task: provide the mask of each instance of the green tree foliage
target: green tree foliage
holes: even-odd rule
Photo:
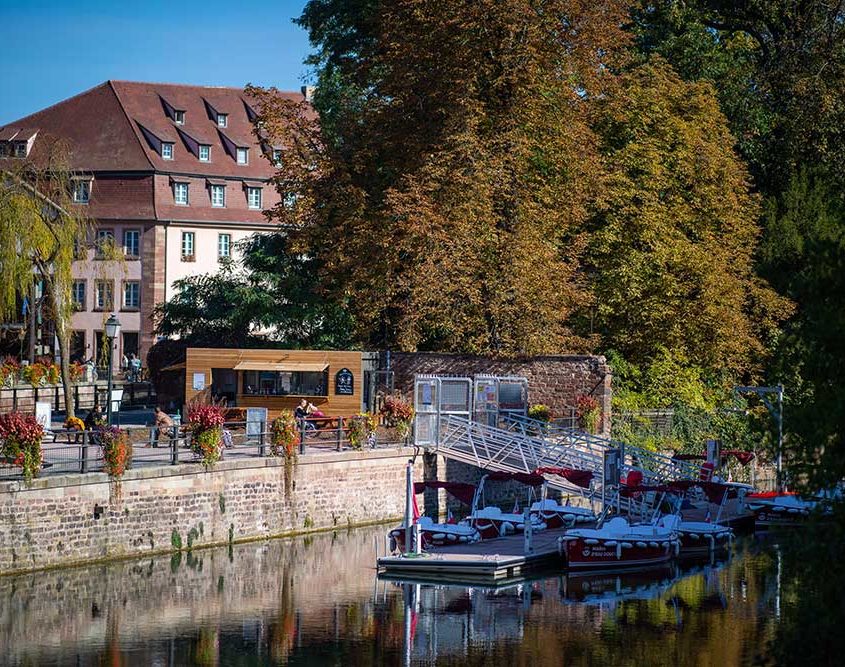
[[[710,85],[685,83],[659,58],[622,75],[617,93],[601,105],[600,137],[607,175],[590,236],[587,253],[590,280],[596,297],[596,324],[604,342],[638,365],[654,359],[660,350],[671,350],[694,366],[740,372],[754,368],[752,360],[762,358],[765,340],[788,311],[788,304],[754,275],[753,254],[759,232],[757,200],[749,193],[747,169],[732,149],[733,141]]]
[[[70,323],[73,310],[71,269],[80,248],[84,250],[90,239],[91,222],[80,207],[73,203],[71,194],[72,174],[69,168],[67,147],[58,142],[47,142],[38,163],[27,160],[0,172],[0,265],[3,279],[0,283],[0,319],[16,316],[17,300],[30,295],[34,279],[42,282],[47,299],[45,316],[53,321],[61,355],[61,372],[67,416],[74,416],[72,386],[70,376],[69,353]]]
[[[347,309],[324,300],[318,293],[314,262],[291,251],[288,246],[288,234],[279,233],[268,235],[256,235],[242,244],[243,266],[228,262],[218,273],[188,277],[175,282],[177,293],[171,300],[159,305],[156,310],[157,332],[168,337],[176,335],[192,344],[228,347],[249,347],[271,343],[280,347],[328,349],[348,348],[352,343],[349,336],[352,327]]]
[[[778,344],[772,375],[783,378],[787,387],[786,422],[789,432],[787,461],[792,463],[796,480],[804,480],[812,489],[833,484],[845,476],[845,308],[845,199],[837,181],[822,171],[805,169],[796,175],[778,201],[770,201],[767,211],[768,225],[771,232],[761,250],[764,266],[778,287],[793,296],[799,305],[797,314],[788,324]]]

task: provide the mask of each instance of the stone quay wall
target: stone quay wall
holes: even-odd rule
[[[105,474],[68,475],[37,479],[28,486],[19,481],[0,483],[0,575],[100,560],[144,555],[324,529],[343,528],[401,518],[405,510],[405,465],[414,452],[408,448],[356,452],[305,454],[293,466],[280,459],[223,461],[207,472],[200,464],[128,470],[120,482],[111,482]],[[423,479],[423,460],[418,456],[415,479]]]
[[[393,373],[394,387],[408,397],[413,395],[414,374],[430,374],[469,377],[482,374],[525,377],[528,381],[529,400],[531,404],[544,404],[549,406],[554,417],[568,417],[579,395],[590,395],[597,399],[602,409],[602,418],[599,429],[602,434],[609,435],[611,419],[611,370],[603,356],[583,355],[525,357],[521,358],[508,358],[417,352],[408,353],[390,352],[390,369]],[[386,359],[382,359],[382,368],[386,368]]]

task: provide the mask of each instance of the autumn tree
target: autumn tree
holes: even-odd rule
[[[739,373],[753,369],[759,371],[766,344],[791,307],[754,274],[754,254],[759,234],[759,201],[749,190],[748,170],[732,148],[734,143],[711,86],[684,82],[659,57],[622,75],[616,94],[602,101],[599,131],[607,177],[590,230],[587,264],[596,299],[595,320],[604,344],[620,351],[628,359],[640,364],[655,358],[664,349],[673,350],[697,366]]]
[[[68,165],[66,148],[60,142],[49,142],[38,165],[27,160],[11,171],[0,171],[0,265],[4,277],[0,284],[0,317],[13,316],[18,298],[28,295],[34,280],[42,280],[49,309],[46,315],[54,322],[55,334],[60,350],[60,365],[67,416],[74,416],[74,404],[70,377],[69,354],[70,320],[73,311],[71,267],[81,249],[85,249],[90,237],[91,221],[72,201],[72,175]]]
[[[588,3],[559,0],[540,4],[526,0],[435,3],[421,0],[385,3],[354,3],[360,13],[331,0],[309,2],[302,19],[317,46],[322,64],[317,107],[327,120],[326,128],[304,124],[304,111],[259,90],[262,131],[288,148],[278,187],[299,193],[295,210],[277,210],[279,221],[298,229],[303,251],[320,259],[322,283],[333,298],[347,298],[364,343],[408,349],[444,349],[469,352],[536,353],[586,349],[588,341],[574,334],[566,319],[589,296],[578,275],[578,257],[583,241],[575,231],[586,217],[600,166],[590,125],[590,106],[613,83],[610,67],[626,37],[620,28],[625,8],[620,2]]]

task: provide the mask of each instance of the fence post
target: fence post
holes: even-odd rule
[[[336,438],[336,448],[339,453],[342,449],[343,425],[343,416],[338,416],[338,422]]]
[[[13,411],[17,411],[18,406],[17,393],[17,387],[13,386],[12,390],[13,404]]]
[[[304,455],[305,451],[305,444],[306,432],[307,428],[306,425],[306,421],[304,418],[300,420],[300,444],[299,453]]]
[[[59,389],[58,385],[55,385],[55,391],[54,398],[55,410],[57,413],[60,409],[59,400]]]
[[[262,421],[260,423],[258,454],[260,457],[264,457],[266,455],[265,446],[265,438],[266,422]]]
[[[88,438],[89,430],[82,430],[82,443],[80,453],[80,472],[84,475],[87,471],[88,443]]]
[[[80,408],[79,401],[79,387],[78,383],[73,385],[74,401],[74,408],[75,412],[78,412]]]
[[[170,429],[170,436],[171,462],[170,460],[171,465],[178,465],[178,427],[173,425]]]

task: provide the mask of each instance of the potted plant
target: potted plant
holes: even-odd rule
[[[414,416],[414,410],[413,406],[398,395],[396,396],[387,396],[381,409],[380,413],[385,420],[387,425],[395,428],[398,438],[404,441],[409,436]]]
[[[371,446],[375,446],[375,433],[377,426],[377,422],[375,416],[367,412],[355,415],[350,421],[348,432],[348,437],[349,443],[352,448],[361,450],[365,442]]]
[[[12,387],[17,382],[21,367],[20,363],[15,357],[7,356],[0,365],[0,386]]]
[[[576,403],[576,413],[582,428],[589,433],[597,433],[599,423],[601,416],[601,409],[598,400],[591,396],[585,395],[577,396]]]
[[[295,416],[291,411],[283,411],[280,416],[273,420],[271,424],[271,452],[273,456],[279,456],[283,454],[286,458],[296,457],[296,448],[299,444],[300,440],[300,435]]]
[[[189,406],[187,427],[191,434],[191,450],[199,457],[207,468],[211,467],[221,458],[222,444],[222,426],[224,422],[224,410],[222,406],[211,404],[200,404]]]
[[[114,426],[98,427],[98,441],[102,451],[105,471],[110,477],[117,478],[122,476],[131,461],[132,448],[126,433]]]
[[[42,446],[43,428],[33,415],[26,415],[19,412],[10,412],[0,416],[0,450],[7,461],[22,468],[24,479],[28,482],[39,474],[43,460]]]
[[[548,405],[540,404],[533,404],[528,411],[528,417],[531,419],[542,422],[547,423],[551,420],[551,410]]]

